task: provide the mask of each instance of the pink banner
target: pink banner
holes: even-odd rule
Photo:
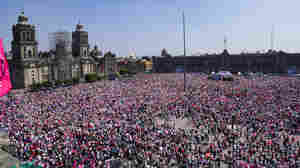
[[[5,56],[4,53],[3,42],[1,38],[0,39],[0,97],[4,96],[5,95],[10,91],[12,87],[10,79],[9,71],[9,67]]]

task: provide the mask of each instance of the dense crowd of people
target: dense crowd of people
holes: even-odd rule
[[[43,167],[79,167],[83,168],[110,167],[207,167],[224,165],[242,167],[300,167],[300,80],[296,78],[273,76],[253,76],[248,78],[235,76],[235,81],[217,81],[207,80],[207,75],[195,73],[187,75],[186,91],[183,90],[183,74],[139,74],[133,79],[80,84],[71,86],[34,92],[19,91],[11,94],[7,101],[0,100],[0,126],[8,129],[10,144],[13,148],[12,155],[23,161],[32,161]],[[191,128],[175,127],[174,119],[187,119],[192,126]],[[166,121],[158,124],[158,120]]]

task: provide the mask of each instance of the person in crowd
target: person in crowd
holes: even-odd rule
[[[1,127],[8,128],[10,143],[14,148],[13,155],[22,161],[32,161],[36,164],[46,168],[59,167],[87,167],[91,168],[102,167],[207,167],[215,165],[227,164],[239,166],[270,167],[286,166],[291,167],[300,167],[300,123],[296,120],[300,115],[300,80],[295,78],[269,76],[271,77],[255,77],[247,79],[241,76],[237,77],[238,82],[213,81],[207,80],[207,76],[195,73],[187,75],[187,92],[183,91],[183,79],[181,74],[140,74],[135,79],[124,81],[110,81],[105,85],[101,82],[91,83],[34,92],[17,92],[8,100],[0,103],[0,121]],[[191,128],[178,128],[176,121],[182,119],[188,119]]]

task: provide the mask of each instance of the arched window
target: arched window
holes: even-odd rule
[[[32,55],[34,58],[35,54],[35,48],[33,48],[32,51]]]
[[[87,51],[88,50],[84,49],[84,56],[87,57]]]
[[[24,41],[26,40],[26,36],[25,38],[26,35],[25,32],[21,32],[21,40]]]
[[[31,40],[30,35],[31,37],[30,32],[25,32],[27,33],[27,37],[26,35],[27,39],[25,40],[30,41]]]
[[[28,56],[29,58],[32,57],[32,51],[30,49],[28,52]]]
[[[28,47],[24,46],[24,50],[23,55],[24,53],[24,58],[28,57],[27,56],[27,48]]]

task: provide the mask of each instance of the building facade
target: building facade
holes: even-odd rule
[[[97,73],[101,71],[102,64],[107,64],[106,68],[110,70],[114,70],[116,69],[109,67],[117,65],[115,59],[105,59],[109,62],[105,62],[105,60],[100,54],[96,46],[90,53],[90,49],[88,39],[88,32],[84,31],[83,25],[77,24],[74,32],[72,32],[72,43],[70,48],[62,41],[56,43],[55,51],[43,52],[38,52],[38,43],[36,39],[36,33],[35,26],[28,23],[28,18],[25,16],[23,11],[22,13],[18,18],[18,23],[12,26],[13,39],[11,43],[12,51],[12,58],[8,60],[10,68],[10,74],[13,86],[13,88],[25,88],[37,83],[40,83],[48,81],[50,82],[70,80],[74,78],[79,78],[83,79],[84,75],[91,73]]]
[[[280,51],[279,52],[271,51],[267,53],[230,54],[229,54],[227,50],[224,50],[223,53],[219,54],[200,56],[193,56],[163,57],[152,57],[153,65],[153,72],[162,73],[178,72],[182,72],[184,68],[184,63],[187,72],[217,72],[223,69],[227,69],[233,72],[253,72],[276,73],[286,73],[292,71],[296,73],[300,73],[300,53],[287,53]]]

